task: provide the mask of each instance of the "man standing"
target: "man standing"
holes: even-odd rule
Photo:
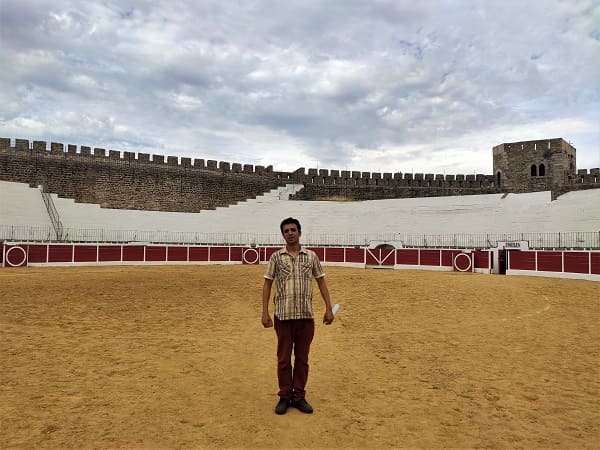
[[[287,246],[272,254],[264,277],[262,325],[266,328],[274,326],[277,336],[277,370],[279,386],[279,401],[276,406],[275,413],[284,415],[290,405],[305,413],[312,413],[313,409],[305,398],[305,388],[308,376],[308,360],[310,347],[314,334],[314,322],[312,300],[312,277],[316,280],[325,304],[325,311],[323,322],[328,325],[334,320],[329,294],[320,262],[316,254],[300,245],[301,226],[298,220],[290,217],[281,222],[280,229]],[[276,292],[274,298],[274,321],[270,318],[269,303],[272,284],[276,280]],[[291,361],[292,349],[295,357],[293,368]]]

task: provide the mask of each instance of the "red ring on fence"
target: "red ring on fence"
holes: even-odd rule
[[[471,256],[465,253],[458,253],[454,258],[453,262],[455,269],[461,272],[465,272],[471,269],[472,263]],[[462,265],[459,259],[459,257],[465,257],[466,259],[467,264],[466,266]]]
[[[22,247],[18,246],[16,246],[9,248],[6,252],[5,259],[6,257],[6,262],[12,267],[19,267],[24,265],[26,261],[27,257],[27,253],[26,252]],[[21,250],[22,254],[22,259],[21,261],[17,263],[13,263],[10,258],[10,253],[16,249]]]
[[[244,263],[247,264],[258,264],[259,260],[260,259],[258,250],[253,248],[249,248],[244,250],[242,257]],[[251,251],[254,252],[255,256],[253,260],[249,260],[246,255]]]

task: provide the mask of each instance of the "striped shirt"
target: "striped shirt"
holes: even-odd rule
[[[274,299],[275,310],[274,315],[280,320],[303,319],[313,319],[312,293],[312,277],[320,278],[325,276],[317,255],[312,251],[301,247],[298,255],[294,257],[288,253],[286,247],[272,254],[264,277],[271,280],[275,280],[276,288]]]

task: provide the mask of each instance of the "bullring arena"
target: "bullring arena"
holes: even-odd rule
[[[0,448],[596,448],[600,438],[600,294],[600,188],[566,193],[553,200],[549,192],[541,192],[376,200],[358,202],[288,201],[298,185],[281,186],[237,204],[198,213],[113,209],[77,202],[27,183],[0,181],[1,232],[0,321],[2,348],[0,355]],[[284,417],[273,414],[277,389],[274,332],[260,324],[262,280],[267,259],[283,242],[277,231],[281,218],[294,215],[303,223],[303,242],[317,252],[324,265],[333,302],[342,305],[332,326],[317,324],[306,395],[316,412],[307,416],[292,408]],[[317,318],[324,313],[318,292],[314,301]]]

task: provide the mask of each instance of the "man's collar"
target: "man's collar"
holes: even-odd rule
[[[280,251],[280,253],[285,254],[289,254],[287,247],[283,247]],[[300,246],[299,252],[297,253],[307,253],[307,251],[304,246]]]

